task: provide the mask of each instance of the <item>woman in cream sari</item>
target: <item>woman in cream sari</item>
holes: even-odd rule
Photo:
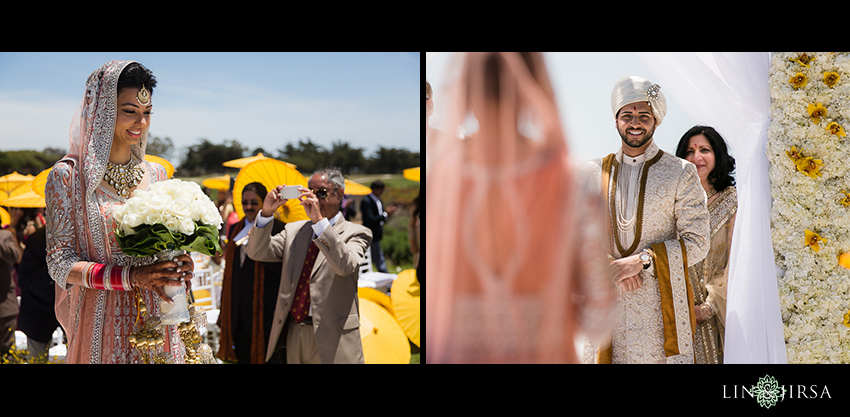
[[[728,154],[726,143],[713,127],[695,126],[683,135],[677,147],[677,156],[695,164],[704,190],[707,196],[707,203],[710,216],[710,235],[711,247],[705,259],[689,269],[689,276],[694,292],[695,310],[697,325],[695,336],[695,363],[719,364],[723,362],[723,351],[726,309],[726,294],[728,271],[728,263],[737,206],[737,194],[734,185],[735,181],[731,174],[735,168],[735,159]]]

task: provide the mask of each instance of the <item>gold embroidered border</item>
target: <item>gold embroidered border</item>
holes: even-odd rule
[[[668,359],[668,363],[694,363],[694,358],[694,335],[696,324],[693,308],[693,293],[688,279],[687,262],[687,256],[683,239],[675,241],[669,241],[651,245],[655,258],[653,263],[660,290],[665,354]]]
[[[657,154],[651,159],[646,161],[641,174],[639,194],[638,199],[637,215],[635,230],[635,237],[631,246],[626,250],[624,250],[620,241],[619,236],[615,231],[617,226],[615,222],[616,211],[615,204],[616,197],[614,196],[617,185],[617,181],[619,168],[619,163],[613,158],[613,154],[608,156],[613,160],[613,173],[610,174],[612,179],[610,187],[613,192],[608,195],[609,213],[609,220],[611,223],[613,239],[617,249],[622,257],[630,256],[637,248],[641,240],[641,235],[646,184],[649,169],[662,158],[664,153],[659,150]],[[603,163],[603,175],[608,172],[605,168],[605,163]],[[603,181],[603,190],[605,185]]]

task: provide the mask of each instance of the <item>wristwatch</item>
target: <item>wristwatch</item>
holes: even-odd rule
[[[640,259],[643,263],[643,268],[644,270],[648,269],[651,265],[652,258],[648,251],[644,250],[639,255]]]

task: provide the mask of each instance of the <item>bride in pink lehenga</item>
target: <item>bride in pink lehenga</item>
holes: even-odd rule
[[[146,317],[159,316],[159,299],[169,301],[162,286],[176,281],[188,283],[192,276],[193,264],[189,256],[184,255],[173,260],[154,264],[154,258],[135,258],[122,253],[115,238],[116,222],[113,216],[114,208],[125,203],[135,189],[147,189],[149,184],[167,179],[165,169],[159,164],[147,162],[144,158],[151,112],[151,95],[156,83],[152,73],[140,64],[132,61],[110,61],[92,73],[87,80],[85,94],[72,122],[69,153],[53,166],[45,186],[48,257],[49,273],[57,284],[56,315],[68,338],[66,363],[139,363],[143,361],[139,351],[129,344],[128,335],[144,327]],[[158,348],[160,353],[176,362],[182,362],[185,351],[177,326],[164,326],[164,343]],[[137,293],[147,306],[147,314],[139,314],[136,301]],[[175,261],[183,261],[185,266],[179,267]]]

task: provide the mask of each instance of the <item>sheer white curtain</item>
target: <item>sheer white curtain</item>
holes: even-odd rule
[[[674,98],[697,123],[714,127],[727,141],[736,160],[736,185],[738,193],[738,208],[730,256],[724,362],[729,363],[787,363],[769,222],[771,202],[767,157],[765,152],[770,104],[768,73],[770,62],[769,52],[757,53],[639,53],[640,57],[649,68],[666,95]]]

